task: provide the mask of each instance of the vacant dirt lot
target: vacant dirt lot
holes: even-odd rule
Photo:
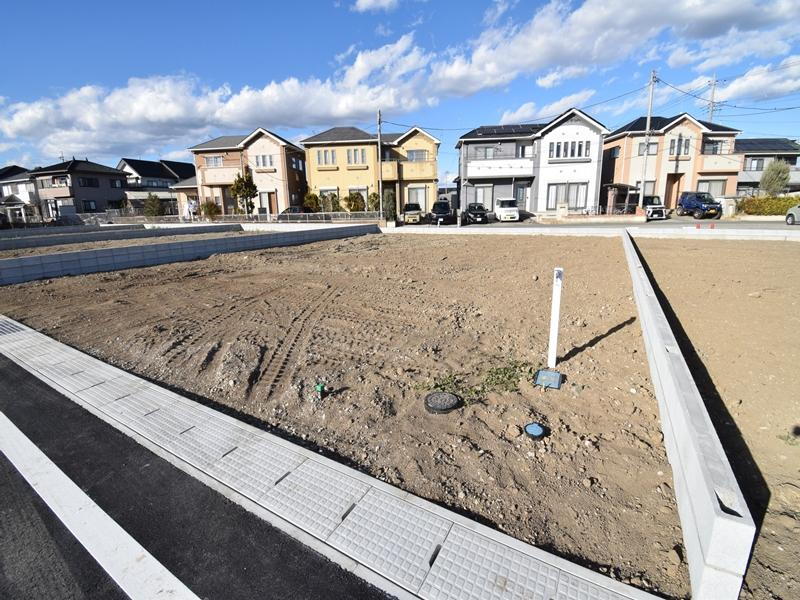
[[[760,599],[800,598],[800,409],[798,378],[800,371],[800,278],[798,274],[800,244],[789,242],[764,242],[641,240],[637,243],[676,316],[676,333],[683,329],[687,336],[681,344],[757,524],[763,521],[744,586],[744,597]]]
[[[386,235],[211,257],[201,261],[0,288],[0,311],[110,362],[254,418],[388,482],[479,519],[517,537],[644,588],[656,588],[671,598],[689,594],[674,496],[626,264],[619,239]],[[532,388],[526,370],[543,366],[546,354],[552,267],[566,268],[559,356],[568,381],[559,392]],[[471,402],[450,415],[429,415],[420,400],[436,383],[459,391]],[[553,432],[545,442],[534,442],[521,435],[521,426],[534,419],[545,422]],[[333,391],[320,402],[314,398],[313,385],[321,380]]]
[[[57,245],[9,250],[0,250],[0,259],[13,258],[24,256],[69,252],[94,249],[130,246],[149,245],[182,241],[190,241],[206,239],[256,235],[264,235],[266,232],[249,232],[235,231],[233,232],[222,232],[199,234],[190,234],[165,236],[145,238],[139,238],[73,243]]]

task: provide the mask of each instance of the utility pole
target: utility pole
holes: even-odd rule
[[[643,206],[646,184],[647,166],[651,129],[651,123],[653,100],[655,84],[657,79],[656,71],[652,69],[649,84],[649,92],[648,107],[646,121],[642,176],[640,182],[641,186],[639,193],[638,205],[641,209]]]
[[[378,182],[379,204],[379,218],[383,217],[383,190],[382,167],[382,149],[381,126],[382,122],[380,109],[377,110],[377,125],[378,147],[377,151],[378,153],[378,162],[377,166],[378,172]]]
[[[711,84],[711,88],[709,106],[708,105],[709,122],[713,122],[716,102],[715,101],[715,93],[717,81],[716,74],[714,74]]]

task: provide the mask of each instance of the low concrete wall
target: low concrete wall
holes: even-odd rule
[[[426,234],[433,235],[527,235],[567,236],[578,237],[586,236],[595,237],[618,237],[624,232],[624,228],[615,228],[552,226],[486,227],[478,226],[446,227],[424,226],[381,227],[381,232],[390,234],[422,235]]]
[[[719,228],[711,229],[707,227],[698,229],[694,227],[671,228],[641,227],[630,227],[625,230],[635,238],[691,239],[726,240],[786,241],[800,242],[800,227],[791,230],[787,225],[787,229],[747,229]]]
[[[143,225],[76,225],[74,226],[58,226],[36,227],[21,229],[16,229],[0,230],[0,239],[7,239],[31,237],[42,237],[52,235],[60,235],[76,233],[85,233],[111,229],[116,230],[130,230],[143,229]]]
[[[15,284],[33,280],[106,271],[110,271],[201,259],[217,254],[303,244],[318,241],[344,238],[381,232],[376,225],[355,225],[339,227],[317,227],[300,231],[215,239],[181,241],[168,243],[121,247],[42,255],[0,260],[0,285]]]
[[[672,467],[674,484],[694,600],[734,600],[738,597],[754,540],[755,526],[746,503],[694,380],[631,239],[628,234],[623,234],[622,241],[629,266],[654,389],[658,401],[665,446]]]
[[[136,239],[169,236],[220,232],[241,231],[241,225],[223,224],[210,226],[187,226],[169,229],[149,228],[124,229],[122,230],[105,228],[93,231],[82,231],[78,233],[65,233],[61,235],[51,235],[36,237],[29,237],[17,239],[0,240],[0,250],[7,250],[27,248],[53,246],[66,244],[127,239]]]

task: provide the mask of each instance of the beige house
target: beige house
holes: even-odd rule
[[[360,193],[366,201],[370,194],[378,192],[378,137],[355,127],[336,127],[306,139],[302,143],[306,148],[306,160],[309,191],[318,195],[335,194],[341,199],[352,193]],[[428,211],[437,199],[438,179],[438,150],[440,141],[420,128],[414,127],[405,132],[383,134],[381,142],[383,149],[381,164],[385,200],[389,190],[393,191],[398,212],[405,203],[418,202],[424,211]]]
[[[249,134],[221,136],[188,149],[193,153],[196,170],[196,193],[192,194],[185,181],[174,187],[178,192],[179,215],[187,214],[187,199],[194,195],[200,204],[210,201],[214,202],[221,208],[222,214],[233,214],[238,211],[237,200],[230,194],[230,187],[238,174],[250,171],[259,194],[254,200],[256,214],[274,215],[293,205],[301,205],[306,190],[305,167],[305,153],[303,149],[274,133],[261,127]]]
[[[742,167],[742,155],[735,153],[735,139],[740,130],[697,119],[685,112],[673,117],[652,117],[649,148],[645,149],[646,120],[643,116],[614,131],[605,137],[603,159],[603,190],[608,193],[608,199],[600,203],[614,202],[614,195],[635,188],[634,194],[640,189],[643,169],[646,168],[644,196],[660,196],[667,208],[674,208],[681,191],[706,191],[716,197],[736,195],[737,177]]]

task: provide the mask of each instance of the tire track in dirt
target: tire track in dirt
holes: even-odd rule
[[[283,339],[278,343],[270,356],[266,367],[262,370],[255,369],[248,386],[245,397],[250,398],[257,384],[263,382],[266,387],[266,399],[285,385],[293,369],[292,361],[297,358],[299,351],[307,345],[313,331],[314,326],[322,317],[321,311],[338,292],[337,287],[332,287],[322,293],[311,302],[305,305],[301,311],[291,319],[289,329]],[[263,363],[263,354],[259,366]]]

